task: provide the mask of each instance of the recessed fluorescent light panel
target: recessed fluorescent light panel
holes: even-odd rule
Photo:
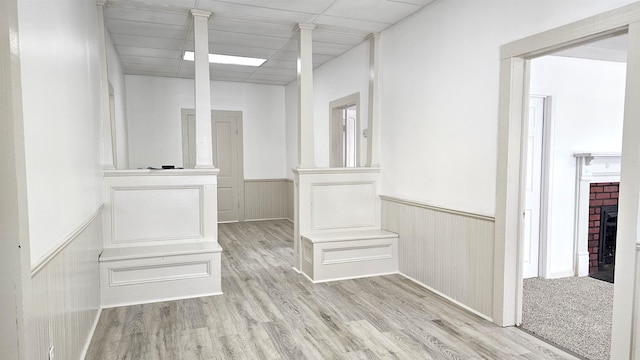
[[[224,64],[231,65],[254,66],[254,67],[261,66],[267,59],[247,57],[235,56],[216,54],[208,54],[208,59],[209,63]],[[183,60],[190,61],[194,61],[195,55],[193,51],[185,51],[183,55]]]

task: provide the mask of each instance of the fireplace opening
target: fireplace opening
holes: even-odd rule
[[[614,283],[617,224],[618,202],[618,191],[619,183],[595,183],[591,184],[590,205],[589,232],[589,247],[590,267],[589,276],[601,280]]]

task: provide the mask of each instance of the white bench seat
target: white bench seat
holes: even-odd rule
[[[99,259],[100,265],[101,287],[101,301],[104,308],[110,307],[204,296],[221,294],[220,274],[222,249],[218,243],[210,241],[195,241],[171,244],[110,248],[104,249]]]
[[[313,283],[347,279],[382,275],[398,273],[397,245],[398,235],[388,231],[377,229],[372,230],[330,231],[301,234],[302,254],[302,271]]]

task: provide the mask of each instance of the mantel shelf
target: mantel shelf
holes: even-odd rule
[[[583,158],[585,159],[585,163],[587,166],[591,165],[592,161],[596,158],[617,158],[621,157],[621,153],[611,152],[583,152],[581,153],[574,153],[574,157],[579,158]]]

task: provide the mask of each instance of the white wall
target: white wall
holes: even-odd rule
[[[127,117],[129,129],[129,159],[131,168],[143,168],[165,164],[182,165],[181,108],[194,108],[193,94],[194,90],[193,80],[172,78],[126,75]],[[283,86],[211,81],[212,108],[216,110],[228,110],[243,111],[244,150],[244,175],[246,179],[286,178],[285,101],[285,91]]]
[[[622,127],[624,104],[626,64],[621,63],[549,56],[532,60],[531,73],[531,93],[552,96],[551,155],[550,212],[551,210],[548,266],[550,277],[566,276],[573,273],[573,260],[574,218],[576,162],[573,154],[579,152],[620,152],[622,143]]]
[[[369,44],[364,42],[343,55],[333,59],[314,70],[314,122],[315,140],[314,144],[316,167],[329,167],[329,131],[330,117],[329,104],[333,101],[355,93],[360,93],[360,130],[367,129],[369,70]],[[358,135],[360,143],[360,163],[364,164],[366,160],[366,140],[361,131]]]
[[[100,124],[100,76],[96,3],[91,1],[62,0],[58,1],[20,0],[19,5],[19,19],[21,66],[24,113],[26,167],[32,265],[58,245],[94,212],[101,206]]]
[[[128,135],[126,111],[126,90],[123,66],[115,48],[114,44],[109,32],[105,27],[106,43],[106,50],[108,73],[108,79],[112,86],[114,91],[115,115],[116,163],[118,169],[126,169],[129,167],[128,152]]]
[[[435,2],[413,16],[381,33],[381,98],[383,194],[418,201],[438,206],[488,215],[494,215],[499,68],[499,45],[558,26],[632,2],[628,0],[611,1],[579,0],[555,1],[551,0],[531,1],[522,0],[506,1],[491,0],[483,1],[448,0]]]

